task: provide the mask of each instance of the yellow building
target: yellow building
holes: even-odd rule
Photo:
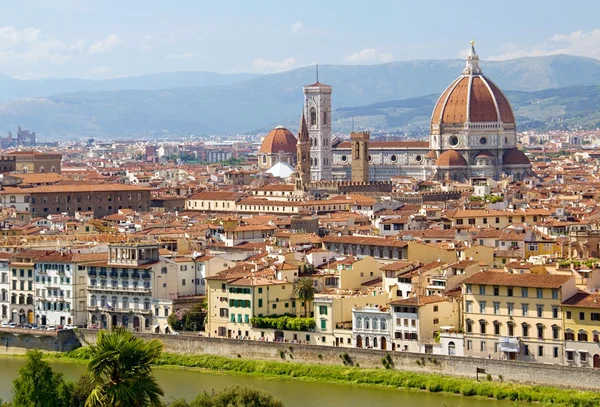
[[[565,364],[572,366],[600,368],[600,294],[596,293],[589,293],[580,291],[571,297],[562,302],[562,315],[564,320],[565,358]]]
[[[577,291],[574,278],[570,275],[511,274],[503,272],[488,272],[479,272],[463,281],[463,328],[465,332],[465,356],[488,357],[559,364],[563,364],[563,343],[562,339],[563,323],[560,311],[561,301],[574,295]]]
[[[215,276],[206,278],[207,285],[206,292],[208,302],[207,331],[211,336],[234,338],[247,338],[254,339],[267,338],[271,340],[275,339],[276,334],[263,329],[253,329],[251,322],[251,318],[288,314],[301,316],[304,311],[303,305],[295,299],[293,282],[268,278],[269,271],[253,273],[249,265],[239,265],[232,269],[225,270]]]
[[[448,227],[467,225],[473,226],[479,228],[488,228],[503,229],[512,224],[523,223],[532,224],[543,221],[547,217],[551,215],[550,211],[543,209],[531,209],[510,211],[506,210],[464,210],[460,209],[446,212],[443,217],[447,220]]]

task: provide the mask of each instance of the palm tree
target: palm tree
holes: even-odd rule
[[[298,299],[302,301],[304,305],[304,316],[307,317],[307,302],[312,301],[314,298],[315,291],[312,279],[307,277],[302,277],[295,283],[294,288],[294,293]]]
[[[119,328],[112,331],[101,331],[98,336],[96,345],[90,346],[92,356],[86,371],[90,378],[93,388],[86,402],[86,407],[138,407],[161,406],[160,398],[164,393],[157,383],[151,368],[152,363],[160,356],[163,346],[158,340],[144,341],[123,328]]]

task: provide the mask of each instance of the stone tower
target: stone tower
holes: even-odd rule
[[[370,182],[368,161],[369,153],[369,146],[370,132],[351,132],[351,149],[352,153],[351,168],[351,182]]]
[[[301,119],[300,127],[298,135],[297,152],[295,190],[298,192],[305,191],[307,186],[310,181],[310,175],[311,171],[310,162],[310,140],[305,115],[303,112]]]
[[[331,102],[332,86],[322,84],[317,81],[316,83],[304,87],[304,113],[306,116],[309,136],[311,180],[315,181],[324,180],[328,181],[332,179],[331,119]]]

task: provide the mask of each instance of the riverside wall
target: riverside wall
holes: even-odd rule
[[[475,377],[477,368],[484,369],[493,376],[493,381],[498,381],[501,374],[504,381],[520,383],[594,390],[598,390],[600,386],[600,370],[556,365],[451,356],[422,354],[405,352],[387,352],[375,350],[270,342],[201,337],[147,334],[136,334],[143,339],[158,339],[163,343],[165,352],[184,354],[206,354],[226,357],[295,363],[305,363],[329,365],[342,365],[342,354],[347,353],[354,365],[359,364],[361,368],[383,368],[382,359],[387,353],[392,357],[394,369],[424,373],[432,373],[468,377]],[[97,331],[91,330],[79,330],[77,334],[83,345],[95,342]],[[480,379],[486,380],[485,374],[480,374]]]

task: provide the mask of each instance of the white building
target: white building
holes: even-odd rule
[[[352,312],[352,331],[354,339],[354,345],[358,348],[369,348],[385,350],[392,350],[392,317],[389,307],[382,307],[375,305],[371,306],[367,305],[362,307],[353,307]]]

